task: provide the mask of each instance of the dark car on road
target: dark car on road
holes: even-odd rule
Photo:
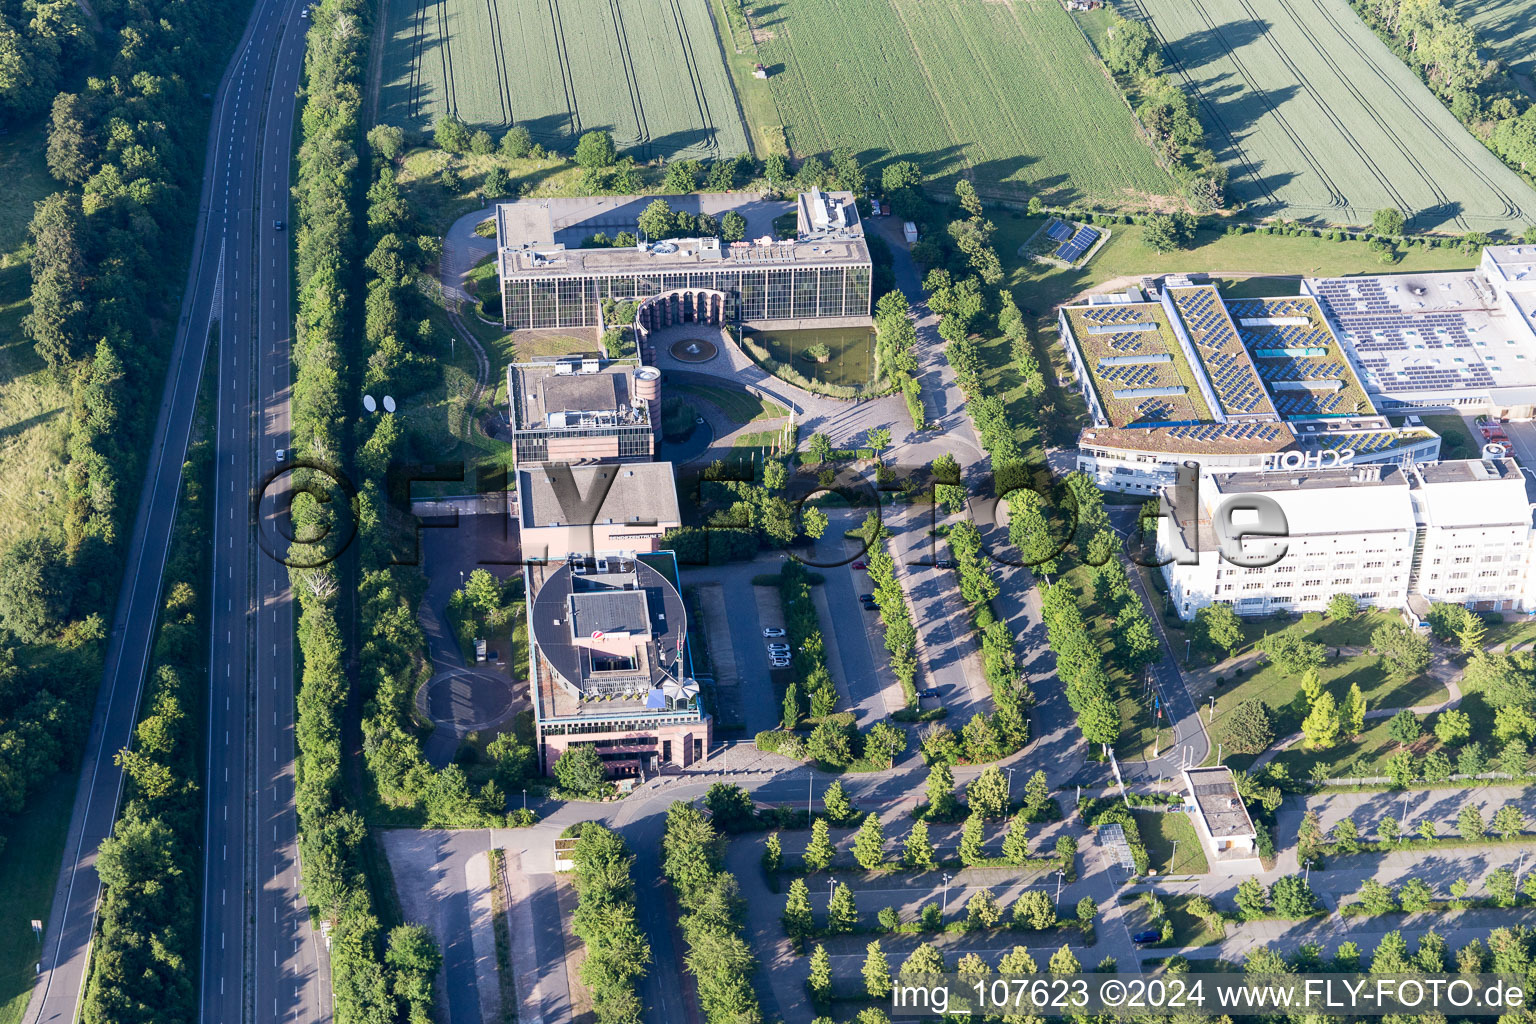
[[[1140,945],[1156,942],[1161,939],[1161,932],[1156,929],[1151,929],[1139,932],[1132,936],[1132,940],[1135,944]]]
[[[919,691],[918,696],[921,698],[935,698],[939,697],[939,691],[937,687],[928,687]]]

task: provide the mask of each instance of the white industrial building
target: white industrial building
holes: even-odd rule
[[[1188,620],[1202,607],[1220,600],[1246,616],[1323,611],[1333,594],[1350,593],[1364,604],[1409,610],[1420,617],[1432,600],[1460,604],[1481,610],[1530,610],[1536,606],[1536,575],[1529,571],[1533,548],[1532,518],[1536,500],[1530,480],[1510,458],[1404,465],[1375,465],[1295,471],[1216,472],[1203,477],[1194,500],[1165,490],[1171,512],[1159,523],[1159,557],[1171,559],[1162,569],[1177,613]],[[1277,507],[1285,518],[1282,537],[1236,537],[1258,520],[1254,508],[1262,503]]]

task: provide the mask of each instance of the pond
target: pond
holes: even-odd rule
[[[827,384],[861,388],[870,383],[874,372],[874,331],[866,327],[822,328],[785,331],[747,331],[746,336],[767,349],[774,359],[791,367],[801,374]],[[803,354],[815,345],[825,345],[829,355],[825,362],[817,362]]]

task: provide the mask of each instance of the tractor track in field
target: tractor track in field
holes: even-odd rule
[[[435,0],[439,29],[440,51],[444,77],[444,91],[449,113],[454,117],[458,117],[457,97],[453,66],[452,35],[448,22],[447,0]]]
[[[1197,103],[1205,113],[1206,123],[1215,127],[1227,141],[1228,151],[1232,153],[1235,161],[1241,164],[1248,178],[1277,209],[1287,206],[1265,182],[1258,167],[1251,160],[1213,104],[1208,100],[1170,44],[1161,29],[1146,10],[1142,0],[1132,0],[1135,11],[1157,39],[1167,64],[1178,76],[1186,92],[1195,95]]]
[[[1479,180],[1488,192],[1496,196],[1503,206],[1503,216],[1507,221],[1519,218],[1523,212],[1518,204],[1479,167],[1465,155],[1459,146],[1424,115],[1417,104],[1411,102],[1399,86],[1365,51],[1339,22],[1336,16],[1321,3],[1314,3],[1315,8],[1328,20],[1348,46],[1356,53],[1360,60],[1414,115],[1421,125],[1463,164],[1465,168]],[[1458,213],[1456,223],[1470,230],[1463,214]],[[1448,210],[1459,207],[1446,196],[1443,200]]]
[[[1328,207],[1344,210],[1351,208],[1348,198],[1338,187],[1322,163],[1314,156],[1301,135],[1293,126],[1271,99],[1268,92],[1260,85],[1259,80],[1237,54],[1237,50],[1200,4],[1196,2],[1195,7],[1211,33],[1221,40],[1232,63],[1254,94],[1272,115],[1277,124],[1302,156],[1310,170],[1316,175],[1328,193]],[[1254,13],[1244,5],[1252,18]],[[1263,24],[1256,19],[1256,24]]]
[[[552,34],[564,92],[566,99],[572,137],[579,135],[581,129],[581,120],[572,71],[563,26],[563,19],[558,0],[547,0],[550,13]]]
[[[703,85],[687,24],[678,0],[667,0],[673,17],[694,98],[694,105],[700,119],[700,128],[709,135],[702,147],[708,157],[713,158],[718,155],[719,146],[714,134],[715,128],[704,92]]]
[[[1288,0],[1277,0],[1295,25],[1325,64],[1330,68],[1366,114],[1390,140],[1394,147],[1428,187],[1437,204],[1434,209],[1450,211],[1453,207],[1450,198],[1409,148],[1405,147],[1383,118],[1334,59],[1326,47],[1305,23]],[[1416,207],[1410,204],[1398,206],[1409,219],[1415,215]],[[1335,22],[1330,22],[1335,31],[1346,43],[1350,43],[1343,28]],[[1463,227],[1467,227],[1458,214],[1456,222]],[[1435,133],[1436,138],[1444,142],[1444,138]],[[1373,172],[1381,175],[1372,164]],[[1401,198],[1394,190],[1394,198]],[[1363,60],[1364,54],[1358,53]]]
[[[514,122],[510,84],[510,77],[507,67],[500,18],[500,6],[497,0],[485,0],[489,26],[490,43],[497,79],[497,96],[502,112],[501,125],[509,126]]]
[[[421,108],[422,70],[428,18],[427,8],[431,0],[417,0],[414,20],[415,26],[411,46],[411,63],[408,82],[407,101],[409,113],[413,117],[419,116]]]
[[[636,129],[636,145],[643,145],[648,156],[651,138],[633,58],[619,0],[607,0],[628,91]]]

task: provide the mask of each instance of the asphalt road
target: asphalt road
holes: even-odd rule
[[[322,959],[298,891],[292,775],[293,734],[292,613],[285,569],[257,552],[250,498],[286,440],[291,312],[289,236],[272,225],[288,218],[289,164],[304,42],[300,0],[257,0],[241,41],[215,95],[191,266],[100,689],[28,1022],[69,1022],[79,1010],[100,887],[93,865],[100,842],[110,834],[123,784],[112,754],[128,745],[151,646],[184,461],[212,326],[219,323],[215,506],[207,772],[207,820],[200,1016],[206,1021],[326,1019],[331,1012]]]

